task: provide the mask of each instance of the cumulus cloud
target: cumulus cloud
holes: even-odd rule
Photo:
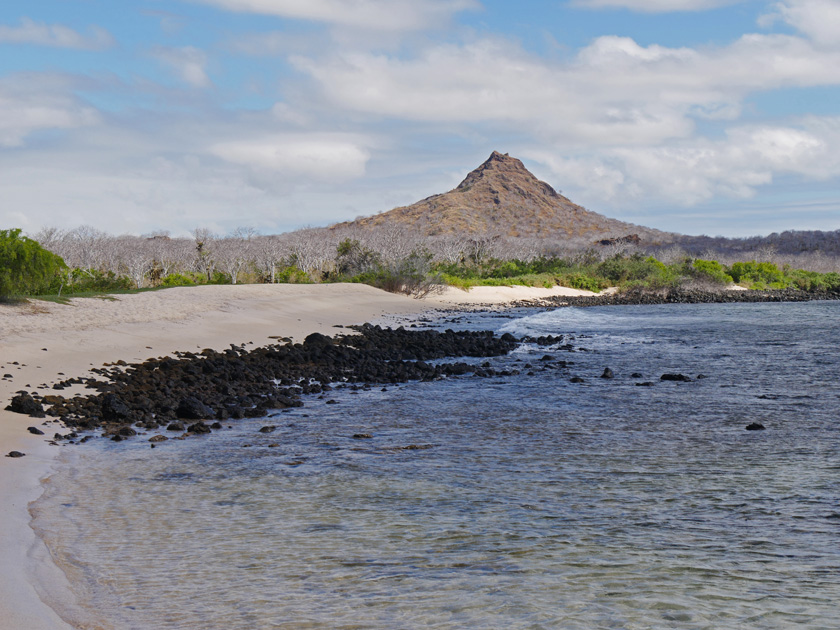
[[[478,0],[192,0],[228,10],[307,20],[373,30],[398,31],[420,30],[449,19],[454,14],[460,11],[479,7]]]
[[[105,30],[95,26],[90,27],[88,35],[84,35],[64,25],[40,23],[24,16],[20,22],[19,26],[0,25],[0,43],[30,44],[63,48],[90,50],[100,50],[108,48],[114,45],[114,38]]]
[[[206,72],[207,56],[202,50],[191,46],[177,48],[157,47],[152,50],[152,55],[173,70],[180,79],[192,86],[201,88],[211,86],[211,81]]]
[[[24,145],[27,137],[36,131],[55,129],[69,129],[96,124],[100,118],[96,110],[81,103],[67,91],[63,81],[37,75],[16,75],[0,80],[0,147],[19,147]]]
[[[761,23],[768,24],[776,20],[783,20],[815,42],[823,46],[840,47],[840,4],[835,0],[787,0],[775,4],[774,12],[762,17]]]
[[[572,4],[579,7],[596,9],[605,8],[625,8],[635,11],[652,13],[667,12],[696,11],[702,11],[739,3],[744,0],[572,0]]]
[[[365,173],[365,166],[370,156],[367,150],[362,147],[356,138],[339,135],[303,134],[288,134],[219,143],[210,147],[210,153],[228,162],[241,165],[261,171],[293,176],[301,175],[317,179],[344,180],[361,176]]]
[[[665,146],[626,147],[607,149],[588,155],[558,157],[549,152],[537,150],[528,152],[530,157],[548,166],[558,178],[590,198],[606,201],[665,200],[680,206],[690,206],[721,196],[731,198],[749,198],[756,194],[758,188],[772,183],[775,177],[790,174],[800,175],[812,180],[823,180],[840,176],[840,117],[810,117],[801,121],[797,126],[741,126],[730,129],[721,140],[695,138]]]
[[[611,36],[597,38],[570,61],[558,63],[533,56],[507,41],[486,39],[463,45],[440,45],[427,48],[418,57],[408,59],[373,53],[349,53],[322,59],[295,56],[291,63],[315,80],[325,96],[340,107],[379,116],[430,122],[485,123],[508,126],[559,142],[611,145],[644,144],[692,135],[696,117],[724,119],[735,117],[745,96],[752,92],[791,87],[840,84],[840,51],[820,50],[802,38],[782,35],[746,35],[729,46],[702,50],[640,45],[630,38]]]

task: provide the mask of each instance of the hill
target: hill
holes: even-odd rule
[[[635,242],[659,243],[673,240],[674,235],[624,222],[589,211],[560,194],[548,184],[538,179],[516,158],[494,151],[486,161],[473,171],[454,189],[446,193],[434,195],[411,205],[397,208],[381,214],[335,225],[334,229],[353,226],[365,228],[385,226],[395,224],[412,228],[427,236],[450,234],[496,234],[509,237],[530,237],[559,239],[582,238],[592,241],[629,238]]]

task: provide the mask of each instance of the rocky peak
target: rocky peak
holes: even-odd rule
[[[538,191],[545,195],[557,197],[557,193],[550,185],[537,179],[524,165],[519,159],[510,157],[507,153],[503,154],[497,151],[493,151],[489,158],[477,168],[468,174],[455,190],[455,192],[468,192],[478,184],[487,183],[494,188],[501,187],[508,190],[529,191]]]

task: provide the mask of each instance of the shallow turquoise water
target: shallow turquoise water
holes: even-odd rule
[[[840,598],[840,385],[840,303],[689,305],[524,311],[509,319],[475,316],[468,325],[522,334],[572,334],[573,352],[529,345],[491,364],[520,370],[520,376],[460,379],[331,393],[338,406],[312,399],[305,407],[267,419],[241,422],[213,436],[163,444],[94,442],[65,450],[65,461],[35,508],[35,524],[76,586],[79,602],[62,613],[92,627],[145,628],[820,628],[836,627],[836,603]],[[708,376],[688,383],[659,382],[666,371]],[[744,431],[754,420],[767,426],[766,431]],[[598,378],[607,365],[616,373],[612,380]],[[257,433],[264,424],[278,425],[274,434]]]

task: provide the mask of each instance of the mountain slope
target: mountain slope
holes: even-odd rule
[[[558,193],[548,184],[538,179],[528,171],[520,160],[495,151],[483,164],[468,174],[456,188],[446,193],[434,195],[409,206],[399,207],[381,214],[334,226],[380,227],[394,223],[415,229],[429,236],[452,233],[465,234],[495,234],[514,237],[570,238],[586,237],[594,240],[638,234],[645,241],[671,240],[668,234],[606,217],[587,210]]]

